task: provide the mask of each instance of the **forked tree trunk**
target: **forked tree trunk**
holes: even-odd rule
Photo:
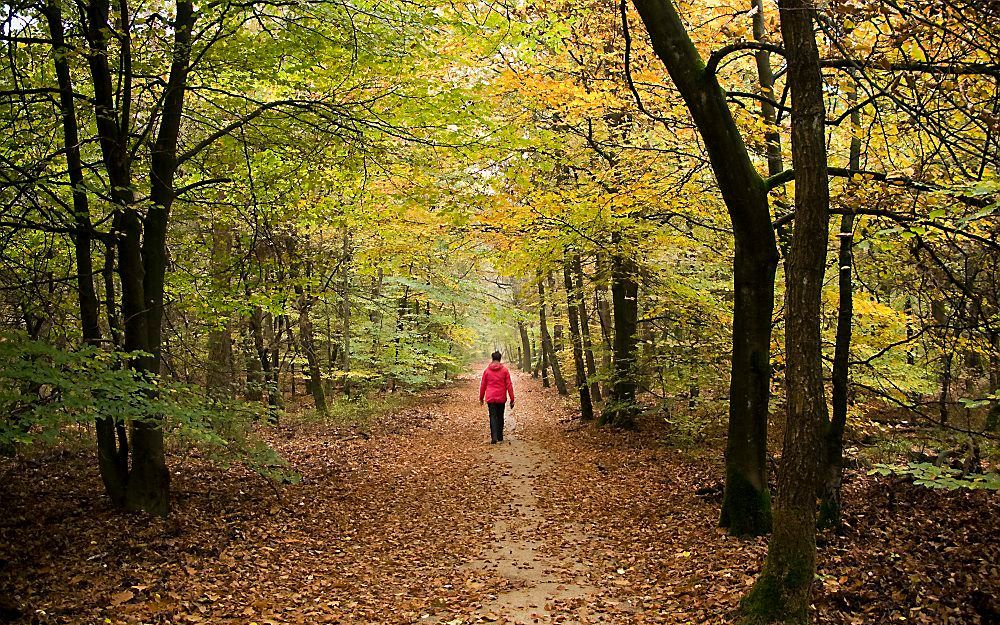
[[[813,25],[814,8],[809,0],[782,0],[780,7],[781,28],[788,65],[787,81],[791,92],[792,117],[791,138],[795,184],[795,220],[786,276],[786,356],[787,416],[772,535],[763,569],[739,608],[741,623],[807,623],[811,588],[815,574],[816,491],[828,417],[823,376],[821,332],[822,292],[827,253],[829,193],[825,138],[823,83]]]

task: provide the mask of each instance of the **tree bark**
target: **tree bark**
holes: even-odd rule
[[[989,390],[991,396],[996,396],[1000,391],[1000,331],[992,331],[990,338],[992,349],[989,358]],[[985,422],[985,429],[990,432],[996,432],[1000,427],[1000,399],[991,399],[990,406]]]
[[[843,440],[847,418],[850,376],[849,366],[853,319],[853,288],[852,279],[854,214],[848,213],[841,217],[839,237],[838,262],[838,314],[832,371],[831,418],[825,437],[825,451],[819,512],[818,527],[838,527],[841,522],[841,489],[843,474]],[[851,115],[852,134],[848,165],[851,172],[860,170],[861,141],[860,134],[860,111],[856,109],[857,95],[854,91],[848,98],[848,106],[855,109]]]
[[[767,484],[766,446],[770,377],[770,337],[774,295],[774,283],[778,252],[768,204],[766,185],[752,164],[744,142],[734,121],[725,94],[713,73],[708,72],[672,2],[668,0],[634,0],[657,55],[662,61],[685,102],[702,137],[717,181],[732,222],[735,242],[734,275],[734,320],[728,433],[726,455],[726,481],[720,523],[735,535],[754,535],[766,533],[770,528],[770,497]]]
[[[351,315],[350,292],[350,265],[352,257],[351,238],[349,229],[345,226],[343,230],[342,270],[341,299],[342,334],[341,360],[341,368],[343,372],[343,391],[345,396],[350,397],[351,391],[350,376],[351,360],[350,356],[351,344]]]
[[[559,363],[553,350],[552,339],[548,332],[545,298],[545,288],[541,272],[539,270],[538,275],[539,311],[539,316],[543,358],[542,370],[543,386],[547,386],[546,368],[551,369],[552,377],[559,394],[564,395],[569,394],[566,385],[559,368]]]
[[[573,268],[576,278],[578,308],[584,353],[587,370],[587,377],[590,387],[590,394],[594,402],[600,402],[602,398],[597,376],[594,353],[586,304],[586,292],[581,258],[579,254],[575,254],[573,258]]]
[[[567,304],[567,312],[573,351],[575,370],[575,385],[579,393],[582,419],[588,421],[594,419],[593,406],[587,379],[582,332],[579,320],[578,310],[579,294],[574,285],[573,275],[570,257],[566,255],[563,262],[563,273]]]
[[[620,250],[616,250],[612,258],[611,267],[611,284],[614,326],[612,390],[600,417],[599,424],[627,428],[634,427],[637,412],[636,399],[636,382],[633,369],[636,357],[638,320],[638,283],[636,275],[637,271],[634,261]],[[620,243],[620,236],[616,232],[612,237],[612,244],[617,247]]]
[[[781,135],[778,127],[775,107],[768,99],[774,101],[778,100],[774,92],[774,77],[770,60],[771,53],[767,50],[761,49],[754,52],[759,84],[762,94],[767,99],[760,101],[760,114],[768,129],[765,133],[767,167],[769,176],[774,176],[784,170],[781,146]],[[764,42],[766,35],[766,21],[764,12],[765,8],[763,0],[753,0],[754,11],[752,19],[752,31],[754,39],[759,42]],[[780,225],[776,231],[777,240],[783,253],[787,258],[790,242],[790,238],[786,225]],[[776,205],[787,208],[781,200],[775,200]]]
[[[92,253],[92,226],[80,147],[79,130],[74,100],[74,91],[69,64],[69,50],[66,44],[60,4],[57,0],[48,0],[42,9],[50,33],[53,60],[59,91],[59,106],[62,119],[63,141],[68,176],[72,187],[73,218],[77,230],[73,237],[77,277],[78,297],[82,336],[85,343],[98,348],[103,340],[100,325],[100,306],[95,287]],[[106,491],[115,506],[124,506],[128,475],[127,457],[129,444],[125,438],[118,442],[117,435],[121,431],[113,418],[99,415],[96,420],[98,469]],[[108,300],[113,301],[113,291]],[[109,325],[114,323],[109,317]]]
[[[793,163],[796,173],[794,227],[786,277],[786,354],[787,416],[773,531],[764,567],[749,594],[740,603],[740,623],[807,623],[810,591],[815,574],[816,490],[825,429],[828,423],[823,374],[820,328],[821,298],[827,251],[829,194],[824,121],[823,83],[813,25],[814,10],[810,0],[782,0],[779,5],[781,27],[788,66],[787,82],[791,91],[792,117],[791,138]]]
[[[233,398],[234,392],[232,323],[227,313],[223,319],[219,319],[209,332],[207,340],[208,361],[207,365],[206,388],[209,397],[224,400]],[[212,245],[210,261],[210,269],[215,294],[225,293],[229,284],[227,270],[232,251],[232,233],[224,224],[215,222],[212,229]]]
[[[596,257],[596,273],[595,278],[597,285],[595,292],[595,305],[601,329],[601,339],[604,345],[602,352],[602,362],[601,369],[603,375],[608,375],[612,370],[613,339],[611,330],[612,324],[612,318],[609,293],[609,271],[606,266],[606,256],[601,252]],[[603,391],[607,394],[607,383],[605,382]]]
[[[532,370],[532,357],[530,340],[524,320],[519,320],[517,324],[521,345],[521,358],[520,367],[522,371],[530,373]]]

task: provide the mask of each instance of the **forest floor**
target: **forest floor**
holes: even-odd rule
[[[301,483],[276,487],[241,468],[220,469],[190,455],[173,457],[175,503],[171,518],[160,522],[114,512],[102,495],[89,452],[65,450],[0,462],[0,589],[10,623],[303,623],[467,624],[474,623],[723,623],[754,579],[767,547],[764,539],[747,541],[729,537],[716,528],[721,465],[714,449],[679,450],[664,444],[654,425],[629,433],[600,430],[576,421],[560,397],[525,375],[515,373],[517,404],[504,444],[490,446],[486,413],[477,403],[478,378],[472,374],[431,392],[367,430],[291,419],[268,436],[302,478]],[[1000,507],[995,493],[937,492],[855,474],[846,482],[846,527],[838,534],[821,534],[815,612],[820,623],[1000,623]]]

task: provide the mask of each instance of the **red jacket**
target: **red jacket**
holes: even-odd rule
[[[505,403],[508,395],[512,404],[514,401],[514,392],[510,374],[507,368],[499,362],[491,362],[482,375],[479,398],[481,402],[485,400],[488,403]]]

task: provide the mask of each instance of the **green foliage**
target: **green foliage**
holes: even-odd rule
[[[286,481],[297,479],[277,453],[253,435],[253,426],[260,418],[261,407],[243,402],[209,399],[202,388],[142,374],[129,368],[128,362],[141,354],[104,351],[92,346],[84,346],[75,351],[62,350],[45,342],[29,340],[19,333],[0,334],[0,410],[4,416],[0,423],[0,447],[9,451],[24,445],[53,443],[70,428],[88,426],[99,418],[109,418],[122,425],[144,420],[158,422],[173,443],[184,449],[198,449],[207,459],[224,466],[240,461],[265,476]]]
[[[937,466],[931,463],[909,463],[905,465],[879,464],[869,471],[869,475],[875,475],[888,476],[893,475],[910,477],[915,485],[923,486],[928,488],[954,490],[960,489],[979,490],[1000,490],[1000,474],[992,473],[979,474],[968,473],[945,466]]]
[[[138,355],[103,351],[87,345],[76,351],[66,351],[44,342],[29,340],[21,334],[5,333],[0,336],[0,412],[3,416],[0,426],[0,445],[7,447],[39,441],[52,442],[66,426],[92,422],[97,416],[107,416],[122,422],[143,418],[148,412],[149,398],[143,394],[155,390],[151,382],[127,367],[128,358]]]

